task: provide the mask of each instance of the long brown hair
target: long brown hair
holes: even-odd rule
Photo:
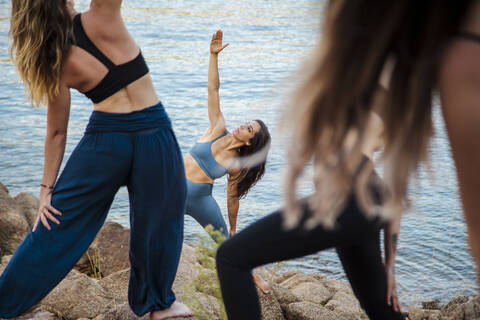
[[[10,53],[14,62],[25,85],[25,91],[34,105],[45,103],[47,98],[56,96],[59,91],[60,77],[63,59],[74,41],[72,21],[65,4],[65,0],[12,0],[11,24],[9,33],[13,41],[10,49]]]
[[[448,43],[458,31],[473,0],[428,0],[420,1],[410,0],[394,1],[372,0],[331,0],[328,4],[323,26],[321,41],[313,57],[302,71],[306,76],[293,98],[293,140],[290,156],[286,195],[287,207],[286,224],[292,226],[298,222],[300,215],[299,204],[296,197],[296,182],[307,163],[313,158],[319,173],[314,178],[317,189],[314,223],[322,222],[331,225],[352,189],[354,172],[361,156],[360,147],[366,128],[367,119],[373,108],[380,76],[387,61],[392,57],[394,64],[390,79],[389,89],[386,93],[380,114],[385,124],[384,174],[386,186],[392,195],[389,204],[398,210],[405,202],[409,178],[422,161],[427,161],[427,147],[433,131],[432,120],[432,96],[435,89],[439,62]],[[343,147],[345,139],[351,132],[357,132],[355,147],[347,150]]]
[[[250,189],[262,178],[265,172],[267,155],[270,145],[271,137],[267,127],[263,121],[257,119],[256,122],[260,125],[260,129],[250,141],[250,145],[245,145],[238,149],[238,159],[241,165],[241,170],[236,180],[237,191],[237,196],[240,198],[245,197]]]

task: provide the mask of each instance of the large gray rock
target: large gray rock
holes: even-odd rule
[[[126,269],[130,267],[129,258],[129,243],[130,231],[117,223],[111,222],[106,222],[87,251],[76,264],[75,269],[90,276],[99,278],[107,276],[118,271]]]
[[[463,307],[465,320],[469,320],[480,319],[480,295],[475,295],[471,300],[466,303],[465,303]]]
[[[348,283],[340,281],[325,278],[319,281],[333,294],[337,293],[338,292],[343,292],[352,295],[354,295],[350,285]]]
[[[423,310],[414,305],[413,305],[409,308],[408,317],[409,315],[409,320],[439,320],[440,318],[440,311],[438,310]]]
[[[280,285],[276,284],[272,284],[271,288],[277,300],[281,306],[283,308],[292,303],[296,302],[300,302],[301,300],[298,296],[292,293],[292,291]]]
[[[341,319],[346,320],[356,320],[361,319],[364,312],[363,311],[357,299],[351,294],[346,293],[342,291],[338,291],[328,302],[325,306],[328,309],[334,312],[339,315]]]
[[[304,282],[299,284],[292,288],[292,293],[296,295],[300,300],[312,302],[316,304],[323,305],[332,298],[333,294],[324,286],[320,283],[316,282]]]
[[[441,311],[442,316],[447,317],[453,317],[454,320],[459,319],[463,320],[463,313],[461,309],[461,306],[469,300],[468,297],[464,296],[456,296],[440,309]]]
[[[305,301],[300,302],[292,303],[286,307],[285,314],[287,320],[330,320],[339,319],[338,315],[327,309],[317,304],[311,302]]]
[[[11,254],[13,253],[18,245],[30,230],[30,226],[23,213],[17,205],[15,201],[9,195],[5,187],[1,187],[0,190],[0,256]]]
[[[480,319],[480,295],[476,295],[470,300],[464,296],[459,296],[452,299],[451,301],[441,308],[441,313],[445,320],[476,320]]]
[[[123,303],[123,304],[115,306],[104,314],[98,316],[93,319],[96,320],[136,320],[140,319],[145,320],[149,319],[149,314],[147,314],[142,317],[141,318],[136,316],[132,311],[128,304],[129,303]]]
[[[12,255],[7,255],[9,256],[3,256],[0,261],[0,274],[2,273],[11,259],[12,257]]]
[[[125,269],[120,271],[119,271],[99,280],[98,284],[106,291],[116,304],[122,304],[128,302],[128,288],[130,272],[130,269]]]
[[[285,319],[283,313],[282,308],[280,304],[272,290],[269,294],[265,294],[257,288],[257,293],[259,297],[259,300],[261,308],[262,316],[262,320],[281,320]],[[262,278],[268,282],[271,288],[275,284],[268,280],[264,273],[262,273]]]
[[[275,281],[279,284],[289,289],[296,288],[299,284],[307,282],[319,282],[314,277],[304,274],[306,273],[300,272],[296,272],[296,273],[289,277],[285,278],[284,277],[282,281]]]
[[[23,214],[28,224],[30,229],[33,228],[36,219],[38,214],[38,210],[40,202],[38,198],[37,198],[31,194],[27,193],[20,193],[13,198],[15,202]]]
[[[29,311],[26,313],[19,317],[15,318],[17,320],[61,320],[61,318],[54,314],[50,312],[43,310],[43,308],[39,307],[33,310]]]
[[[41,301],[41,305],[44,309],[54,313],[64,319],[93,318],[99,314],[103,314],[114,307],[115,303],[112,296],[99,284],[97,280],[91,278],[73,269],[67,276],[56,288]]]

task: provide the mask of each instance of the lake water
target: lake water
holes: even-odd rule
[[[183,154],[208,127],[207,108],[207,76],[209,39],[217,28],[223,28],[225,41],[231,43],[220,56],[221,104],[230,130],[247,120],[259,118],[265,121],[273,134],[273,142],[265,176],[240,204],[238,227],[240,229],[282,206],[282,174],[286,164],[283,140],[279,138],[278,125],[291,83],[291,76],[316,42],[322,13],[322,2],[304,0],[242,1],[204,1],[124,0],[123,14],[128,27],[140,46],[150,68],[155,87],[171,117]],[[465,227],[458,195],[455,172],[439,108],[434,111],[436,131],[431,150],[434,181],[423,172],[410,190],[411,198],[416,202],[412,212],[403,218],[397,263],[397,283],[402,304],[409,304],[421,298],[439,298],[444,301],[460,294],[471,295],[477,292],[473,262],[468,250]],[[0,181],[8,187],[12,196],[22,191],[37,195],[42,173],[46,110],[31,107],[24,97],[22,84],[8,56],[8,38],[10,1],[0,0]],[[330,250],[282,264],[284,270],[295,268],[310,272],[320,272],[332,278],[346,280],[335,251]],[[72,104],[65,160],[82,135],[92,108],[90,103],[84,96],[72,91]],[[108,218],[128,227],[128,197],[126,189],[122,188],[117,195]],[[226,217],[226,178],[215,182],[214,195]],[[186,242],[194,242],[202,229],[191,218],[186,217],[185,234]],[[77,10],[87,10],[88,0],[76,0]],[[311,192],[312,186],[306,182],[301,189],[303,193]]]

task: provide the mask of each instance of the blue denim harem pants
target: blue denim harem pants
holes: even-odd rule
[[[131,308],[138,315],[167,308],[176,300],[172,287],[180,257],[183,240],[183,224],[186,194],[186,184],[182,157],[168,117],[161,103],[154,106],[130,113],[116,114],[94,111],[91,116],[85,134],[71,155],[53,190],[52,205],[64,214],[58,217],[60,225],[50,223],[53,230],[49,231],[40,223],[36,232],[30,232],[18,248],[0,279],[0,317],[7,318],[16,317],[41,300],[66,276],[89,246],[105,221],[108,211],[116,193],[121,186],[127,185],[130,199],[130,254],[131,270],[128,297]]]

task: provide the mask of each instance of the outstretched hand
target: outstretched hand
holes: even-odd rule
[[[217,54],[223,50],[223,49],[229,45],[229,43],[222,45],[223,35],[223,34],[222,30],[217,30],[213,35],[211,40],[210,47],[210,52],[213,54]]]

